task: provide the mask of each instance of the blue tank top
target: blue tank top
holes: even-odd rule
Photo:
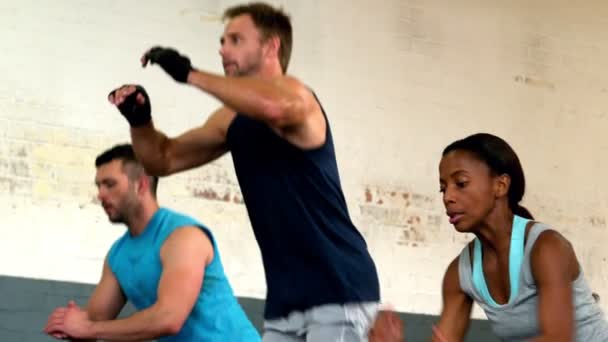
[[[198,226],[205,232],[211,241],[214,251],[214,257],[205,269],[201,292],[190,314],[180,332],[176,335],[159,338],[159,341],[252,341],[260,341],[259,334],[247,317],[237,300],[224,273],[218,249],[211,233],[207,228],[193,219],[165,208],[160,208],[154,215],[142,233],[136,237],[131,236],[128,231],[114,243],[108,255],[109,265],[128,300],[140,311],[153,305],[157,300],[157,290],[162,270],[160,250],[167,237],[178,228],[186,226]]]
[[[379,283],[375,265],[368,251],[365,240],[351,221],[341,186],[330,127],[324,114],[327,124],[326,142],[320,147],[310,150],[300,149],[279,136],[266,124],[238,113],[227,131],[227,142],[233,158],[235,170],[254,233],[259,245],[264,265],[267,287],[265,319],[283,318],[293,311],[303,311],[319,305],[372,301],[379,301]]]
[[[520,270],[524,257],[524,247],[526,226],[530,220],[514,214],[513,220],[509,256],[509,269],[510,287],[511,291],[509,301],[512,302],[518,293],[519,287],[519,282]],[[482,245],[479,239],[474,239],[474,253],[472,277],[473,277],[473,283],[479,293],[486,302],[495,307],[500,307],[502,306],[495,302],[489,291],[483,271]]]

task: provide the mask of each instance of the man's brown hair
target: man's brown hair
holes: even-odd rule
[[[279,38],[280,42],[279,55],[279,59],[283,73],[286,73],[291,54],[292,46],[292,28],[289,16],[281,9],[277,9],[267,4],[260,2],[254,2],[246,4],[233,6],[227,9],[223,15],[223,20],[232,19],[241,15],[250,15],[256,27],[260,32],[262,36],[262,40],[266,40],[275,35]]]

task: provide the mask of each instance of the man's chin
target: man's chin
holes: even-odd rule
[[[236,68],[231,68],[227,69],[224,69],[225,76],[230,77],[244,77],[253,76],[253,73],[249,70],[243,70]]]
[[[229,67],[230,68],[225,68],[224,71],[225,76],[230,77],[234,77],[238,76],[239,71],[237,70],[239,69],[235,68]]]
[[[121,217],[114,216],[108,215],[108,220],[112,223],[119,224],[124,223],[124,219]]]

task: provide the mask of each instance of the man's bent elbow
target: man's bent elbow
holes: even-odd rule
[[[161,335],[175,335],[179,334],[183,327],[185,323],[185,320],[177,317],[166,317],[163,323],[159,325]]]

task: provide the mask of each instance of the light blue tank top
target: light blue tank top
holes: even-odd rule
[[[178,335],[159,338],[158,341],[236,341],[255,342],[260,341],[259,335],[240,306],[225,275],[216,243],[209,229],[191,218],[165,208],[160,208],[154,215],[142,233],[136,237],[132,237],[128,231],[113,244],[108,256],[109,265],[127,298],[140,311],[154,304],[157,299],[157,290],[162,270],[160,250],[164,242],[173,231],[183,226],[198,226],[205,232],[211,241],[214,251],[213,260],[206,267],[201,292],[190,314]]]
[[[512,228],[509,258],[509,269],[510,287],[511,291],[510,295],[509,302],[513,301],[514,297],[518,293],[520,270],[523,261],[524,251],[524,245],[526,226],[529,220],[516,215],[514,215]],[[474,239],[474,246],[473,273],[473,284],[482,297],[488,304],[497,308],[502,306],[495,302],[490,293],[486,283],[482,265],[482,249],[479,239]]]
[[[528,234],[527,241],[524,247],[526,225],[530,221],[515,215],[513,223],[509,262],[509,273],[511,288],[511,294],[508,302],[502,305],[497,304],[490,294],[483,274],[481,244],[477,238],[474,242],[474,256],[472,268],[468,244],[463,249],[459,258],[459,279],[461,289],[477,303],[482,307],[492,327],[494,334],[503,341],[527,341],[537,336],[540,332],[538,317],[538,293],[530,263],[530,255],[536,241],[542,232],[551,228],[541,223],[534,223]],[[575,336],[577,342],[608,342],[608,324],[602,311],[593,298],[592,293],[585,279],[581,267],[579,275],[572,285],[573,289]]]

